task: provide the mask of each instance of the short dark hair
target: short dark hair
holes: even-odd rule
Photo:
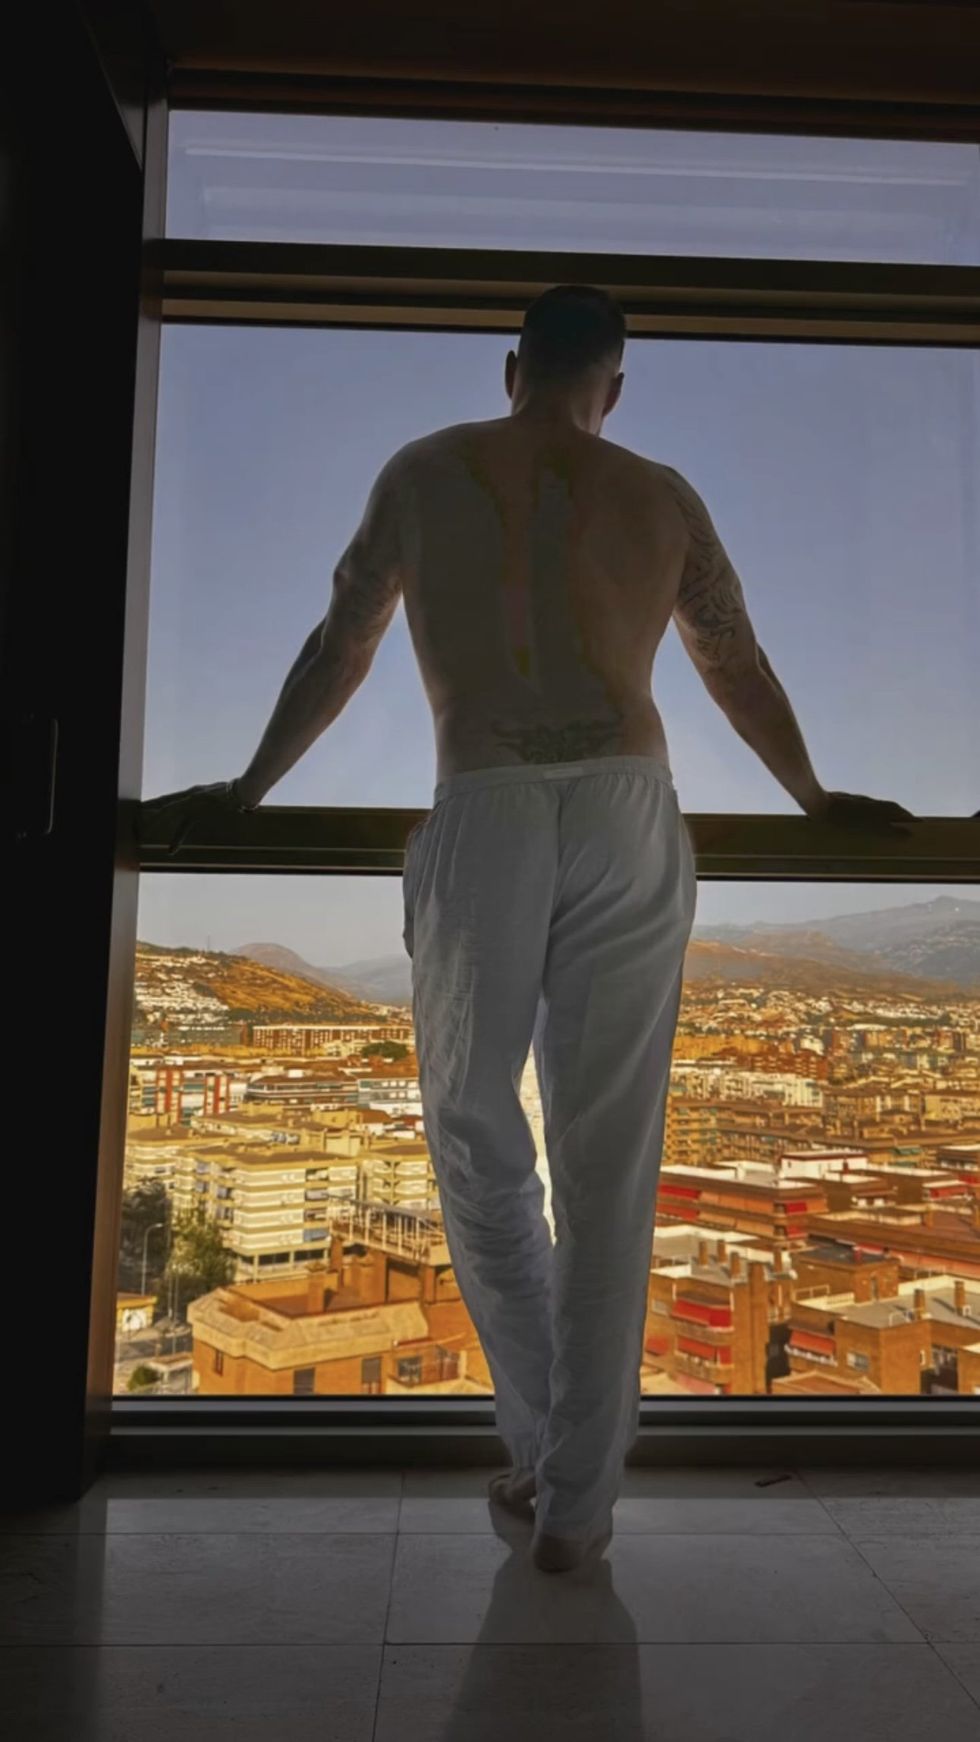
[[[602,289],[585,285],[563,284],[550,288],[534,300],[525,313],[518,351],[519,360],[528,375],[536,379],[573,376],[583,373],[593,365],[613,357],[618,361],[622,356],[626,335],[625,317],[619,304]]]

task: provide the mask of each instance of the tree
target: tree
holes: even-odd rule
[[[177,1215],[173,1220],[169,1262],[164,1281],[174,1318],[185,1319],[188,1302],[230,1282],[234,1276],[235,1258],[224,1245],[219,1224],[203,1212],[194,1210]]]
[[[132,1370],[127,1383],[127,1390],[131,1392],[140,1391],[156,1385],[159,1381],[160,1375],[158,1370],[146,1363],[141,1363]]]
[[[387,1062],[394,1062],[407,1056],[409,1049],[405,1044],[390,1040],[366,1043],[361,1049],[361,1054],[366,1057],[379,1056]]]
[[[135,1293],[142,1291],[144,1249],[146,1256],[146,1292],[161,1294],[170,1240],[172,1209],[166,1188],[160,1180],[123,1192],[121,1234],[118,1268],[118,1287],[120,1291]]]

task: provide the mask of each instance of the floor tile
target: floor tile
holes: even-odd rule
[[[484,1534],[401,1535],[398,1540],[387,1638],[390,1643],[521,1643],[667,1641],[885,1642],[919,1639],[917,1631],[852,1546],[840,1536],[650,1535],[620,1532],[603,1559],[573,1573],[556,1577],[536,1572],[527,1554],[530,1531],[523,1526],[523,1538],[510,1545]]]
[[[109,1472],[90,1490],[132,1497],[247,1497],[276,1498],[284,1496],[313,1498],[397,1496],[401,1491],[404,1476],[399,1468],[290,1467],[249,1468]]]
[[[116,1475],[103,1478],[75,1505],[0,1513],[0,1534],[126,1533],[291,1531],[381,1532],[395,1529],[401,1485],[400,1471],[278,1472],[213,1472]]]
[[[771,1467],[719,1468],[630,1466],[623,1471],[622,1493],[627,1496],[651,1496],[684,1499],[754,1499],[767,1504],[777,1497],[807,1499],[810,1493],[797,1472],[786,1468]]]
[[[980,1497],[935,1496],[828,1497],[822,1502],[832,1520],[850,1537],[909,1536],[980,1534]]]
[[[980,1646],[967,1644],[940,1644],[934,1647],[939,1655],[970,1693],[979,1706],[980,1704]]]
[[[381,1647],[321,1645],[314,1647],[238,1646],[19,1648],[0,1649],[0,1731],[11,1742],[116,1742],[242,1742],[372,1742]]]
[[[836,1525],[826,1510],[795,1475],[779,1472],[704,1470],[629,1469],[625,1473],[621,1497],[615,1509],[616,1531],[641,1533],[836,1534]],[[487,1486],[492,1470],[407,1471],[399,1518],[399,1530],[410,1533],[492,1532],[493,1520],[487,1497]]]
[[[978,1713],[971,1699],[927,1645],[621,1645],[387,1646],[385,1653],[375,1742],[565,1742],[917,1742],[930,1733],[947,1742],[975,1742]]]
[[[972,1468],[949,1468],[911,1467],[903,1469],[826,1468],[806,1468],[799,1473],[807,1488],[821,1498],[882,1498],[931,1500],[942,1497],[980,1500],[980,1470]]]
[[[0,1638],[11,1644],[268,1644],[381,1643],[395,1537],[391,1535],[253,1534],[62,1536],[6,1537],[0,1545]]]
[[[926,1638],[944,1642],[980,1643],[980,1535],[955,1537],[935,1534],[917,1537],[854,1538],[855,1546]]]

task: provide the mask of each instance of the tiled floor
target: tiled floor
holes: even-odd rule
[[[529,1565],[527,1525],[489,1512],[485,1471],[177,1474],[115,1476],[71,1509],[6,1516],[0,1524],[0,1732],[7,1742],[419,1742],[902,1742],[975,1742],[980,1733],[980,1473],[779,1470],[628,1471],[612,1546],[602,1560],[573,1574],[548,1577]]]

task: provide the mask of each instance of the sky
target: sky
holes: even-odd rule
[[[681,469],[702,493],[740,574],[760,639],[790,695],[824,784],[894,798],[921,814],[968,814],[980,807],[979,364],[971,351],[636,340],[627,344],[624,397],[604,430],[609,438]],[[154,520],[144,794],[234,775],[247,763],[293,656],[328,604],[333,564],[354,531],[375,472],[402,443],[446,423],[504,414],[505,335],[169,326],[162,342]],[[973,148],[887,142],[740,140],[727,154],[718,136],[642,135],[567,129],[328,121],[311,118],[177,116],[171,161],[170,233],[407,241],[414,213],[418,240],[523,246],[532,227],[541,246],[651,249],[651,239],[696,253],[770,253],[847,256],[860,240],[880,258],[979,258],[980,196]],[[140,934],[160,943],[281,941],[319,964],[390,953],[402,945],[398,878],[204,878],[170,874],[143,879]],[[270,803],[428,806],[435,776],[432,725],[401,606],[362,688],[312,751],[269,796]],[[656,664],[653,689],[666,726],[675,781],[685,810],[788,812],[792,804],[711,704],[671,631]],[[890,904],[896,892],[827,886],[703,884],[701,916],[710,922],[807,917]]]

